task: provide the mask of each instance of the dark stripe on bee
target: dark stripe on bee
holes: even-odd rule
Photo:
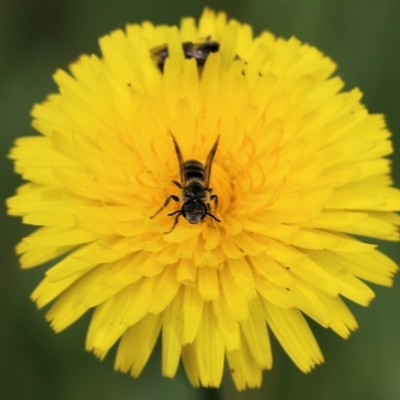
[[[189,160],[185,162],[183,166],[186,178],[189,181],[195,179],[202,180],[203,182],[204,178],[204,175],[205,169],[203,164],[196,160]]]
[[[182,47],[183,47],[185,58],[189,59],[194,57],[199,67],[203,67],[210,53],[214,53],[219,51],[219,42],[209,41],[204,43],[197,45],[190,42],[183,43]]]
[[[200,68],[204,67],[206,61],[210,53],[214,53],[219,51],[220,43],[213,41],[207,41],[203,43],[199,43],[187,42],[182,43],[182,50],[186,59],[194,58],[196,61],[198,67]],[[167,45],[162,45],[151,50],[152,56],[158,67],[161,72],[163,72],[166,58],[169,57],[169,51]]]

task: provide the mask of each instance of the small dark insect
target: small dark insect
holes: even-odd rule
[[[182,43],[182,49],[184,53],[185,58],[188,59],[194,58],[196,61],[199,68],[203,67],[210,53],[218,52],[220,45],[218,42],[212,41],[207,41],[202,43],[198,43],[186,42]],[[162,45],[151,50],[151,54],[157,65],[160,71],[163,72],[166,58],[169,56],[169,51],[167,45]]]
[[[193,159],[184,162],[181,151],[176,141],[175,137],[171,134],[179,164],[181,182],[172,181],[181,191],[180,197],[171,194],[165,201],[163,205],[151,218],[153,218],[161,212],[168,205],[171,200],[182,203],[182,208],[167,215],[170,216],[176,216],[173,224],[170,230],[164,234],[171,233],[177,224],[181,214],[190,224],[196,224],[200,222],[207,216],[218,222],[222,222],[212,214],[210,202],[214,201],[215,209],[217,209],[218,203],[218,198],[216,194],[211,194],[213,189],[209,187],[210,178],[213,160],[218,146],[219,136],[208,155],[205,165],[198,161]]]

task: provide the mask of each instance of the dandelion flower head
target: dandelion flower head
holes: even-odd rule
[[[173,378],[181,358],[188,377],[193,386],[220,386],[225,359],[238,389],[261,386],[262,371],[272,367],[270,337],[272,333],[299,369],[307,373],[324,359],[305,316],[345,338],[358,326],[344,299],[366,306],[375,295],[366,282],[389,286],[398,266],[371,243],[371,238],[398,241],[400,191],[392,187],[390,161],[386,158],[393,150],[383,116],[370,114],[362,104],[360,90],[343,91],[343,81],[333,74],[336,65],[318,50],[295,39],[283,40],[266,31],[254,38],[251,27],[206,9],[197,24],[193,18],[183,18],[179,26],[154,26],[150,21],[125,27],[99,39],[102,56],[83,55],[67,71],[58,70],[53,77],[60,91],[33,107],[33,126],[41,135],[18,138],[10,155],[25,182],[8,202],[9,214],[22,217],[24,223],[39,227],[16,247],[23,268],[30,268],[53,260],[53,264],[31,296],[40,308],[52,303],[46,315],[56,333],[66,328],[88,311],[92,314],[85,347],[102,360],[114,344],[118,347],[114,367],[135,377],[141,373],[160,335],[162,343],[162,375]],[[209,199],[210,210],[219,221],[207,216],[200,223],[190,224],[182,214],[173,230],[167,234],[182,206],[181,189],[171,181],[181,183],[177,155],[172,134],[182,153],[183,160],[197,160],[203,164],[219,136],[209,185],[218,197],[218,207]],[[184,52],[199,43],[216,43],[217,50],[190,56]],[[153,218],[169,196],[177,196],[179,201],[172,201]]]

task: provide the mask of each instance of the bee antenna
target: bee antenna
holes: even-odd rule
[[[220,220],[212,214],[210,213],[206,213],[206,215],[207,215],[214,219],[215,221],[220,222],[222,221]]]

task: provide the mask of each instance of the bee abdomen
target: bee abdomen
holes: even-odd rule
[[[185,172],[186,178],[189,181],[195,179],[200,180],[204,180],[204,172],[205,170],[203,164],[196,160],[189,160],[185,162],[183,167]]]

